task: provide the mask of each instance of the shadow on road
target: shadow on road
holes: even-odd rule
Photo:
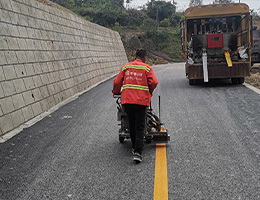
[[[208,80],[210,81],[206,83],[202,80],[196,80],[196,84],[191,86],[192,87],[201,87],[199,88],[204,87],[237,87],[242,85],[240,84],[232,84],[231,80],[229,79],[210,79],[212,80]]]

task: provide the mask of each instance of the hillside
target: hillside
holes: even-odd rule
[[[129,29],[119,30],[129,61],[135,60],[135,50],[141,47],[145,48],[148,52],[148,58],[147,63],[151,65],[160,64],[165,64],[170,62],[183,61],[181,57],[181,52],[180,33],[178,28],[173,28],[167,27],[169,28],[160,28],[150,31],[146,31],[138,29],[133,30]]]

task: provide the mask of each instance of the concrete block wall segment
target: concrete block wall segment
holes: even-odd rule
[[[23,97],[21,93],[19,94],[13,95],[12,97],[14,108],[17,110],[25,106],[26,105]]]
[[[14,128],[13,122],[10,114],[7,114],[0,117],[0,126],[3,133],[6,133],[10,131]]]
[[[1,98],[0,101],[2,110],[4,115],[12,112],[15,111],[15,108],[11,97],[4,97],[6,98]]]
[[[24,123],[25,120],[23,114],[21,110],[19,110],[21,109],[17,110],[11,113],[11,116],[14,128],[15,127],[17,127],[23,123]]]
[[[76,94],[84,91],[89,87],[101,81],[110,77],[118,72],[121,66],[127,62],[126,55],[120,37],[118,33],[85,20],[84,19],[62,9],[57,5],[48,1],[44,4],[36,0],[29,1],[25,0],[0,0],[0,99],[0,136],[9,132],[26,122],[37,116]]]
[[[0,98],[3,98],[4,97],[4,93],[1,83],[0,85]],[[1,113],[0,115],[1,117]],[[1,72],[0,71],[0,73],[1,73]],[[1,105],[0,104],[0,106],[1,106]]]
[[[22,111],[25,121],[28,121],[34,117],[33,111],[31,105],[29,105],[27,106],[23,108],[22,107]]]

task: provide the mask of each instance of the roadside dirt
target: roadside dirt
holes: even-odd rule
[[[260,89],[260,64],[254,64],[251,69],[251,73],[250,77],[246,77],[245,80],[245,82],[259,89]]]
[[[162,64],[166,64],[169,62],[165,60],[164,59],[154,55],[149,52],[148,51],[148,55],[147,58],[146,63],[151,66],[154,65]],[[131,62],[135,60],[135,51],[130,50],[126,50],[127,57],[130,63]],[[163,53],[161,52],[160,52],[161,54]]]

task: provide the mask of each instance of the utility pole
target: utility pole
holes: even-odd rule
[[[159,25],[159,15],[158,17],[159,12],[159,8],[157,6],[156,18],[156,22],[157,28]]]
[[[175,2],[175,0],[173,0],[173,4],[171,5],[175,6]],[[175,7],[174,14],[176,13],[176,7]]]

